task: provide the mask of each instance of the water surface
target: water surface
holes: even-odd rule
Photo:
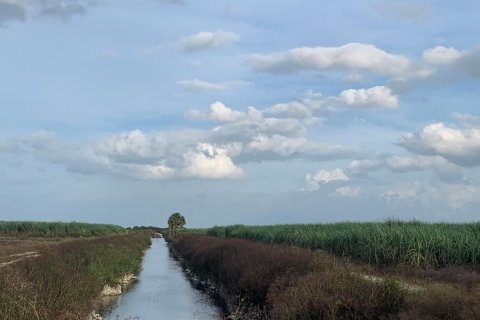
[[[193,288],[185,276],[179,264],[169,254],[168,247],[163,239],[153,239],[152,247],[147,251],[143,263],[143,268],[138,277],[138,281],[124,294],[118,298],[108,310],[103,312],[102,317],[106,320],[138,319],[143,320],[185,320],[196,319],[200,320],[221,319],[221,312],[213,303],[206,294]]]

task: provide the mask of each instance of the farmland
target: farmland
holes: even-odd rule
[[[125,234],[126,230],[119,226],[107,224],[94,224],[74,222],[67,223],[63,222],[43,222],[21,221],[0,221],[0,236],[6,236],[51,237],[63,237],[96,236],[116,234]]]
[[[415,221],[410,222],[394,221],[355,223],[351,222],[327,224],[308,224],[261,226],[251,226],[237,225],[222,227],[217,226],[203,231],[211,236],[240,238],[253,240],[267,243],[292,245],[313,250],[323,250],[338,256],[351,258],[357,261],[365,262],[377,266],[391,266],[403,264],[415,267],[424,267],[468,266],[477,269],[480,265],[480,223],[453,224],[445,223],[436,223],[432,224]]]

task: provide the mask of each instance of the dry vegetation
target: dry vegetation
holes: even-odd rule
[[[349,263],[342,259],[325,253],[296,247],[266,244],[239,239],[226,239],[190,234],[181,234],[170,239],[172,248],[182,257],[184,265],[203,280],[214,283],[224,300],[235,300],[235,309],[229,304],[230,312],[239,309],[246,319],[277,319],[281,320],[306,319],[443,319],[447,320],[464,319],[479,319],[480,311],[480,286],[478,273],[460,268],[454,269],[418,269],[407,265],[380,269],[369,266]],[[377,281],[363,276],[367,272],[377,274],[382,281]],[[422,286],[416,287],[404,284],[412,281]],[[456,270],[456,277],[451,274]]]
[[[150,243],[150,235],[146,233],[134,233],[127,235],[120,235],[63,241],[50,246],[43,241],[6,241],[0,248],[9,250],[8,254],[15,252],[34,249],[39,251],[40,256],[28,259],[24,259],[13,264],[2,267],[0,274],[0,320],[49,320],[54,319],[85,320],[87,316],[93,309],[95,301],[105,284],[112,284],[125,274],[136,273],[139,269],[143,252]],[[9,258],[3,253],[4,259]]]

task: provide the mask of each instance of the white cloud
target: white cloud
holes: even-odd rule
[[[360,187],[343,186],[344,187],[337,188],[334,192],[330,194],[331,197],[344,198],[357,198],[361,197],[362,193],[362,191]]]
[[[461,56],[461,52],[458,50],[452,47],[436,46],[436,47],[425,50],[422,55],[423,59],[428,63],[436,65],[453,63]]]
[[[275,116],[275,117],[288,118],[308,119],[313,117],[311,108],[310,108],[303,103],[298,101],[290,101],[292,102],[282,103],[276,104],[271,107],[264,110],[265,113]]]
[[[353,89],[345,90],[340,93],[338,98],[341,103],[354,108],[370,108],[374,107],[389,108],[396,108],[398,105],[398,98],[392,94],[392,90],[388,87],[384,86],[377,86],[372,88],[364,89]]]
[[[320,170],[312,174],[307,174],[305,177],[305,182],[306,180],[308,190],[318,190],[321,184],[326,184],[335,181],[348,181],[349,177],[345,174],[343,170],[339,168],[329,170]]]
[[[393,89],[389,86],[376,86],[376,87],[357,89],[350,89],[344,90],[337,96],[324,96],[320,93],[317,93],[310,90],[305,92],[303,97],[300,99],[274,105],[261,111],[266,115],[271,115],[275,117],[292,118],[302,119],[304,121],[310,120],[317,123],[323,119],[314,116],[317,114],[334,111],[344,108],[363,109],[373,108],[382,109],[393,109],[398,108],[399,100]],[[396,87],[400,91],[401,84],[399,79],[399,83],[391,84]]]
[[[186,164],[186,166],[183,170],[183,175],[188,177],[214,179],[227,178],[237,178],[242,176],[243,172],[241,168],[237,167],[229,156],[227,149],[209,144],[205,143],[199,143],[195,151],[189,151],[184,155]]]
[[[247,112],[245,112],[234,110],[226,106],[222,103],[218,101],[210,105],[210,112],[203,113],[197,110],[191,110],[187,112],[187,116],[195,119],[204,120],[208,120],[220,122],[234,122],[249,119],[255,121],[260,121],[262,118],[262,113],[253,107],[248,108]]]
[[[236,80],[224,82],[210,82],[197,79],[192,80],[184,80],[177,82],[180,85],[188,92],[193,93],[197,93],[205,91],[214,90],[229,90],[234,88],[244,86],[252,84],[246,81]]]
[[[467,75],[474,78],[480,78],[480,48],[476,48],[469,50],[459,50],[452,47],[436,46],[436,47],[428,49],[423,52],[423,60],[428,63],[437,67],[443,67],[443,70]]]
[[[374,46],[375,45],[356,43],[350,43],[337,47],[306,47],[291,49],[287,51],[265,54],[255,54],[251,56],[250,63],[254,70],[263,72],[282,73],[288,73],[309,70],[321,71],[326,70],[367,71],[378,74],[394,76],[404,75],[410,71],[411,62],[406,57],[389,53]]]
[[[454,163],[464,166],[476,166],[480,165],[480,128],[470,128],[460,129],[449,127],[442,123],[433,123],[413,133],[408,133],[403,135],[402,140],[399,144],[409,151],[420,154],[431,155],[439,155]]]
[[[308,104],[305,108],[300,105],[295,106],[291,104],[277,105],[262,111],[250,106],[245,112],[230,108],[219,102],[212,103],[208,112],[190,111],[187,115],[191,118],[216,122],[214,128],[199,130],[154,131],[148,133],[138,130],[112,134],[81,142],[69,142],[61,140],[51,133],[43,132],[28,137],[0,138],[0,153],[13,153],[30,155],[39,160],[64,166],[70,172],[92,175],[107,175],[125,178],[158,180],[162,179],[197,178],[228,178],[241,176],[242,169],[237,164],[252,162],[271,161],[282,161],[288,159],[299,159],[320,161],[358,157],[358,150],[354,147],[326,144],[308,137],[308,128],[316,123],[309,110],[317,105],[318,94],[310,93],[301,101]]]
[[[208,32],[204,31],[186,37],[181,40],[181,50],[186,52],[190,52],[204,50],[223,46],[237,42],[240,40],[240,36],[237,34],[232,32],[228,32],[221,30],[213,32]]]
[[[307,141],[304,137],[297,138],[293,138],[282,136],[283,135],[274,134],[273,136],[259,135],[253,138],[251,142],[246,145],[249,151],[256,152],[262,152],[269,151],[287,158],[302,149],[305,145]]]

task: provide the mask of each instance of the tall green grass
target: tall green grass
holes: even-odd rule
[[[383,222],[357,223],[350,222],[329,224],[306,224],[263,226],[251,226],[237,225],[222,227],[218,226],[208,229],[206,233],[213,236],[242,238],[271,243],[293,245],[316,250],[324,250],[339,256],[348,257],[379,266],[405,264],[417,267],[442,267],[452,265],[472,266],[478,269],[480,265],[480,223],[451,224],[447,223],[427,223],[415,221],[406,222],[392,220]]]
[[[94,224],[74,222],[67,223],[63,222],[43,222],[21,221],[0,221],[0,235],[13,236],[24,236],[22,235],[31,236],[59,237],[68,236],[95,236],[115,234],[125,234],[127,230],[122,227],[116,225],[104,224]]]

